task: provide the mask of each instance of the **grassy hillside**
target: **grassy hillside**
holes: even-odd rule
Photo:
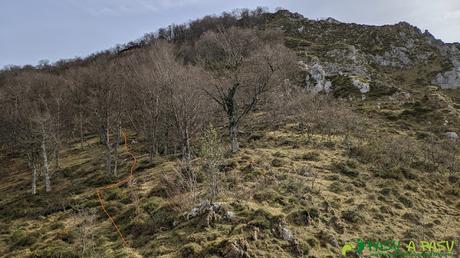
[[[341,135],[328,136],[316,133],[308,136],[297,122],[282,124],[278,129],[268,126],[248,127],[241,152],[234,155],[227,155],[221,166],[223,192],[218,201],[216,211],[205,210],[186,216],[195,208],[200,208],[200,202],[193,203],[189,192],[182,189],[176,177],[180,159],[173,155],[157,157],[151,165],[138,142],[129,144],[139,161],[135,174],[135,184],[129,188],[125,185],[103,193],[107,207],[129,242],[129,246],[124,246],[115,229],[100,208],[95,189],[118,180],[104,174],[103,148],[92,138],[82,150],[77,144],[73,147],[63,150],[61,167],[53,175],[53,192],[34,196],[29,193],[30,172],[23,162],[10,156],[2,156],[2,182],[0,252],[7,257],[25,257],[29,256],[48,257],[201,257],[205,256],[242,257],[289,257],[294,256],[337,257],[344,242],[358,238],[381,239],[458,239],[460,226],[459,174],[439,171],[423,162],[418,150],[420,133],[410,129],[405,131],[379,116],[370,120],[364,136],[346,143]],[[193,160],[193,165],[197,170],[200,193],[205,200],[206,187],[201,159]],[[385,163],[394,155],[412,155],[404,151],[414,152],[413,164],[402,162],[402,166]],[[125,152],[122,157],[121,179],[129,173],[130,160]],[[374,112],[378,114],[390,112],[385,108]],[[412,157],[393,157],[398,160]]]

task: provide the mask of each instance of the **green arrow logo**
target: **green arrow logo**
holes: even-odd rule
[[[356,246],[352,243],[345,243],[345,244],[342,248],[342,256],[346,256],[347,252],[352,251],[354,251],[355,247]]]

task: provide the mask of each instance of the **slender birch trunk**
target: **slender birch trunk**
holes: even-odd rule
[[[32,171],[33,175],[32,180],[32,194],[35,195],[36,193],[36,189],[37,173],[37,169],[35,164],[33,164],[32,167]]]
[[[80,145],[83,150],[84,144],[84,140],[83,123],[83,112],[80,111],[79,114],[79,123],[80,139]]]
[[[231,121],[229,128],[229,134],[231,145],[231,149],[232,153],[234,153],[238,152],[239,148],[239,145],[237,137],[238,131],[238,126],[236,123],[232,123]]]
[[[32,170],[32,183],[31,188],[33,196],[34,195],[36,194],[36,190],[37,174],[37,167],[35,163],[35,160],[33,159],[31,154],[28,154],[28,162],[29,166]]]
[[[117,176],[118,162],[118,149],[120,144],[121,138],[121,126],[119,121],[117,124],[116,135],[115,146],[113,152],[114,150],[114,166],[113,173],[116,177]]]
[[[45,126],[43,122],[41,126],[42,128],[42,138],[41,147],[43,163],[43,167],[45,179],[45,191],[50,193],[51,189],[50,176],[48,160],[47,153],[46,145],[46,141]]]
[[[56,141],[56,147],[54,151],[55,165],[55,166],[58,170],[60,167],[60,157],[61,137],[61,113],[61,105],[60,101],[58,101],[57,110],[56,133],[55,137]]]
[[[106,153],[106,157],[107,165],[106,163],[107,174],[111,175],[112,173],[112,167],[111,169],[112,161],[112,149],[110,144],[109,125],[109,118],[107,118],[107,124],[105,130],[105,137]]]
[[[182,159],[185,160],[190,160],[191,158],[190,142],[189,135],[189,131],[186,127],[182,133],[182,144],[181,149]]]
[[[153,158],[157,151],[156,147],[155,138],[155,133],[153,129],[152,129],[151,133],[149,138],[150,138],[149,156],[149,162],[151,163],[153,162]]]

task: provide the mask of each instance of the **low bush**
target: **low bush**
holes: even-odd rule
[[[355,223],[361,222],[364,221],[364,216],[360,213],[358,211],[352,210],[347,210],[343,212],[341,218],[348,222]]]
[[[334,166],[334,168],[338,170],[341,173],[347,176],[352,177],[358,177],[360,173],[356,169],[352,168],[348,165],[343,163],[335,163]]]
[[[22,229],[18,229],[14,231],[13,231],[10,237],[9,241],[12,248],[22,247],[29,246],[33,245],[37,240],[37,238],[36,234],[32,234]]]

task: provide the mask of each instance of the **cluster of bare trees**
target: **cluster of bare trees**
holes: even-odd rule
[[[64,118],[63,101],[63,89],[58,86],[64,81],[62,77],[50,74],[32,72],[25,72],[20,76],[16,76],[7,81],[7,83],[2,89],[2,106],[6,109],[2,116],[2,121],[8,128],[2,135],[4,143],[9,143],[10,151],[19,151],[26,160],[32,170],[33,178],[32,192],[36,194],[36,183],[39,170],[41,170],[45,180],[45,188],[47,192],[51,191],[51,166],[59,168],[59,151],[62,144],[63,125],[65,124]]]
[[[107,175],[116,175],[119,164],[120,147],[122,143],[121,129],[125,128],[136,134],[152,160],[155,155],[179,152],[184,160],[189,160],[193,155],[193,141],[208,122],[219,123],[225,116],[232,152],[238,151],[238,129],[242,120],[259,105],[267,93],[275,90],[289,78],[289,72],[296,70],[296,56],[282,44],[280,31],[232,28],[205,32],[198,41],[189,43],[187,47],[192,50],[187,62],[180,54],[184,47],[164,40],[157,40],[145,47],[123,52],[115,56],[100,56],[85,64],[61,68],[43,67],[39,69],[11,69],[0,73],[0,100],[5,112],[1,113],[2,131],[2,145],[26,159],[33,173],[32,191],[35,195],[38,175],[43,175],[46,191],[51,191],[51,178],[54,170],[59,169],[59,154],[63,146],[72,143],[86,149],[88,137],[98,136],[100,144],[104,145]]]
[[[321,140],[331,141],[333,137],[338,137],[343,139],[343,143],[346,143],[352,139],[361,140],[367,137],[367,130],[369,122],[365,116],[360,115],[353,111],[349,104],[345,101],[338,100],[329,95],[313,94],[305,89],[288,85],[290,87],[285,87],[275,96],[271,95],[271,102],[266,115],[270,115],[270,120],[284,123],[290,120],[297,123],[300,131],[304,133],[309,142],[313,141],[315,135],[321,137]]]

